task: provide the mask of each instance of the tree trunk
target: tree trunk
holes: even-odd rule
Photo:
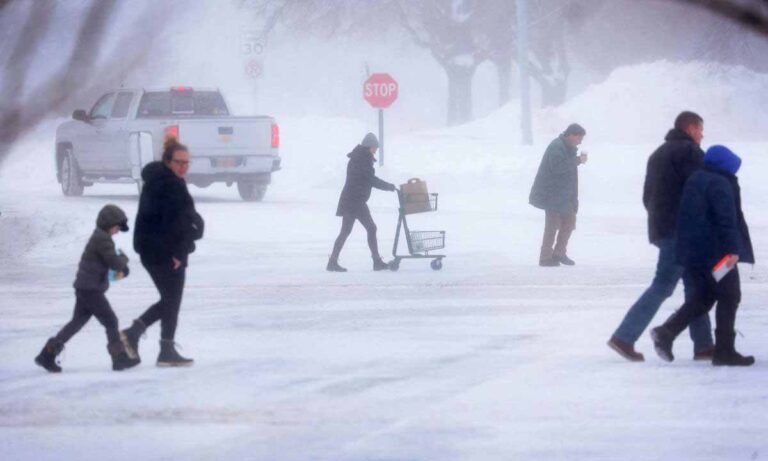
[[[512,56],[511,55],[498,58],[493,61],[497,71],[499,99],[498,101],[499,107],[506,105],[511,99],[512,69],[513,69]]]
[[[476,67],[471,65],[471,67],[451,65],[443,65],[448,79],[448,101],[447,122],[449,126],[458,125],[469,121],[473,118],[472,82]]]

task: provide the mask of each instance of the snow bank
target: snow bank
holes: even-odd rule
[[[677,114],[683,110],[691,110],[701,114],[705,121],[705,144],[741,141],[764,141],[768,139],[768,75],[755,72],[740,66],[729,66],[705,62],[686,63],[659,61],[658,62],[622,67],[612,72],[605,81],[591,86],[559,107],[535,110],[533,116],[534,139],[540,144],[563,130],[569,123],[577,122],[585,126],[588,132],[587,141],[592,143],[633,144],[658,143],[671,126]],[[520,128],[519,101],[514,101],[486,117],[458,128],[454,132],[498,139],[509,145],[520,143]]]
[[[616,70],[603,82],[592,86],[560,107],[539,112],[535,118],[539,131],[559,130],[572,121],[577,121],[586,127],[589,137],[612,143],[632,144],[658,141],[672,124],[676,115],[683,110],[693,110],[705,118],[705,142],[715,143],[739,141],[763,141],[768,139],[768,75],[757,73],[740,66],[728,66],[703,62],[681,63],[659,61],[654,63],[623,67]]]

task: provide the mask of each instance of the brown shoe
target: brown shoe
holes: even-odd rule
[[[713,346],[702,351],[694,353],[693,360],[698,361],[712,361],[714,355],[715,347]]]
[[[608,346],[615,351],[620,355],[626,359],[633,362],[640,362],[644,361],[644,357],[642,353],[636,352],[633,345],[627,343],[619,339],[614,336],[610,338],[607,342]]]

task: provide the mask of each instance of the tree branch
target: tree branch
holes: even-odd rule
[[[768,37],[768,14],[763,12],[758,6],[745,5],[725,0],[675,0],[675,1],[699,7],[721,16],[728,18],[740,24],[744,27],[764,36]],[[768,0],[762,0],[763,4],[768,5]]]

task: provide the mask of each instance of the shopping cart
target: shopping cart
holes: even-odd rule
[[[399,188],[398,192],[399,208],[399,216],[393,250],[394,259],[389,263],[391,271],[398,271],[401,259],[432,259],[430,265],[433,270],[440,270],[442,266],[442,259],[446,256],[441,254],[429,254],[433,251],[445,248],[445,231],[413,231],[409,229],[406,216],[411,214],[436,211],[438,207],[438,193],[408,193]],[[398,250],[401,228],[403,231],[408,250],[408,255],[399,255]]]

